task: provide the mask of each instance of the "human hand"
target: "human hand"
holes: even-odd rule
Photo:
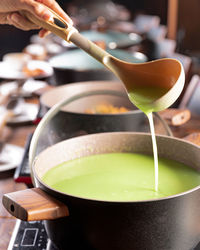
[[[58,3],[54,0],[0,0],[0,24],[6,24],[13,25],[18,28],[24,30],[38,29],[42,28],[33,23],[23,16],[20,13],[21,10],[26,10],[30,12],[36,16],[40,19],[45,20],[49,20],[52,16],[51,12],[46,9],[44,5],[45,5],[57,13],[68,22],[71,24],[73,24],[72,20],[70,18],[61,8]],[[39,37],[44,37],[48,32],[47,30],[43,29],[41,29],[39,33]],[[42,3],[43,5],[39,4]]]

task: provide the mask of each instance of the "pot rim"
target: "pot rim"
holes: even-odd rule
[[[81,86],[79,87],[84,87],[95,86],[95,89],[90,90],[83,90],[71,96],[74,96],[81,94],[83,95],[77,99],[76,99],[69,103],[68,104],[72,103],[80,99],[85,98],[84,93],[86,94],[90,92],[92,97],[93,96],[100,95],[112,96],[110,97],[128,98],[127,94],[124,88],[123,89],[123,84],[118,81],[112,81],[106,80],[108,81],[89,81],[83,82],[71,83],[64,85],[60,86],[55,89],[50,90],[41,96],[40,100],[42,105],[47,108],[50,109],[56,104],[50,105],[52,104],[48,102],[48,100],[51,96],[52,93],[58,91],[56,92],[62,91],[60,90],[66,91],[71,88]],[[63,110],[61,106],[60,112],[63,112],[71,114],[86,115],[90,115],[94,116],[95,115],[100,116],[104,115],[108,116],[125,114],[128,115],[135,113],[143,113],[142,111],[137,108],[133,103],[132,106],[136,108],[135,109],[127,111],[127,112],[113,114],[109,113],[97,114],[98,113],[92,114],[91,114],[83,112],[75,112],[67,110]],[[100,89],[104,86],[108,85],[113,86],[113,90],[112,88],[104,89]],[[67,96],[67,98],[70,98],[70,96]],[[104,93],[101,92],[104,91]]]
[[[93,114],[81,112],[77,112],[67,111],[62,110],[60,111],[68,114],[72,114],[74,115],[76,114],[80,116],[93,116],[91,117],[98,116],[108,116],[106,117],[113,116],[119,116],[123,115],[122,116],[126,115],[127,116],[132,115],[136,113],[137,114],[143,113],[144,115],[145,116],[144,112],[142,112],[142,111],[138,109],[139,110],[135,109],[137,110],[132,110],[121,113],[95,113]]]
[[[101,73],[105,72],[109,72],[110,71],[105,68],[100,69],[96,68],[92,69],[80,69],[68,68],[64,68],[57,66],[51,65],[54,70],[64,71],[66,71],[64,72],[69,71],[77,73],[82,73],[95,72],[93,73],[98,72],[103,72]]]
[[[51,187],[42,181],[42,180],[37,174],[35,168],[35,160],[36,162],[38,156],[36,156],[31,167],[32,175],[32,179],[34,179],[33,175],[47,190],[51,190],[62,195],[73,198],[80,199],[92,202],[102,202],[111,204],[120,204],[118,203],[128,204],[137,203],[135,204],[142,203],[148,203],[157,202],[165,200],[172,199],[184,196],[184,195],[189,194],[196,191],[200,188],[200,184],[197,186],[193,188],[183,192],[176,194],[164,197],[154,199],[142,200],[130,200],[126,201],[112,200],[105,200],[90,198],[86,198],[79,196],[71,195],[64,192],[59,191]],[[103,134],[121,134],[138,135],[151,136],[151,134],[150,133],[140,132],[103,132],[105,133],[89,134],[81,136],[82,137],[87,137],[100,136]],[[177,138],[171,136],[163,135],[156,135],[156,137],[164,138],[172,140],[179,141],[182,143],[191,145],[191,146],[196,148],[200,148],[200,146],[194,144],[194,143],[187,141],[183,139]],[[71,139],[64,140],[53,145],[51,147],[65,142],[66,141],[77,140],[75,139],[80,138],[80,136],[79,137],[69,138]]]

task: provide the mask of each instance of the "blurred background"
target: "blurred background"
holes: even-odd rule
[[[145,52],[150,54],[149,49],[152,53],[152,47],[157,55],[148,55],[151,60],[155,57],[165,56],[165,54],[169,54],[173,51],[190,57],[193,63],[193,70],[199,72],[200,50],[200,44],[199,19],[200,2],[197,0],[150,0],[152,1],[144,0],[117,0],[113,1],[105,0],[101,0],[94,1],[88,0],[87,3],[82,0],[58,0],[58,2],[62,7],[74,20],[79,30],[98,29],[97,25],[102,26],[107,26],[112,23],[111,27],[108,29],[117,29],[126,32],[135,32],[143,35],[147,35],[152,40],[148,43],[144,42],[143,46],[147,47]],[[37,31],[24,32],[8,25],[0,25],[0,60],[2,59],[3,55],[9,52],[20,52],[30,43],[30,39],[33,34],[37,34]],[[160,48],[161,52],[156,51],[156,42],[160,41],[161,38],[163,38],[162,44],[163,48]],[[103,21],[98,17],[104,17]],[[97,21],[97,24],[95,27],[95,21]],[[151,43],[153,39],[154,44]],[[135,27],[131,26],[132,23]],[[170,41],[166,39],[171,39]],[[163,51],[165,52],[163,56]]]
[[[176,16],[174,22],[177,22],[177,24],[174,23],[175,29],[173,38],[178,42],[178,48],[179,52],[185,52],[191,54],[198,54],[200,49],[200,32],[198,32],[199,26],[199,16],[200,4],[198,0],[189,0],[191,1],[183,0],[176,0],[172,1],[168,0],[150,0],[152,1],[144,0],[116,0],[112,2],[124,6],[130,12],[130,16],[125,18],[134,22],[134,18],[139,14],[153,15],[157,15],[160,19],[160,23],[163,25],[167,25],[170,20],[167,19],[171,17],[169,11],[168,7],[170,2],[175,2],[179,3],[176,11]],[[7,25],[0,25],[0,33],[1,37],[0,42],[0,54],[1,58],[6,51],[17,51],[21,50],[29,43],[29,39],[32,34],[37,33],[33,31],[29,32],[24,32],[14,28]],[[91,9],[91,6],[96,7],[100,13],[99,5],[103,5],[106,3],[111,3],[110,1],[102,0],[98,0],[94,1],[88,0],[87,2],[79,0],[58,0],[58,2],[69,15],[84,15],[87,10]],[[112,13],[104,13],[104,9],[102,9],[102,14],[112,15]],[[174,7],[176,4],[174,3]]]
[[[54,34],[50,34],[44,38],[38,37],[38,30],[26,32],[8,25],[0,25],[0,174],[0,198],[6,193],[26,188],[25,185],[31,187],[32,183],[28,158],[30,142],[36,127],[47,111],[62,99],[70,98],[75,95],[81,96],[61,110],[47,125],[38,144],[40,150],[61,140],[86,134],[113,131],[131,131],[144,132],[149,131],[148,121],[143,112],[138,112],[137,108],[130,102],[122,84],[115,77],[113,73],[108,70],[100,63],[72,44],[65,41]],[[173,106],[166,110],[155,114],[155,130],[157,134],[166,135],[171,135],[193,141],[200,146],[200,41],[199,22],[200,0],[86,0],[56,0],[73,20],[75,26],[81,34],[114,56],[127,62],[140,63],[166,57],[177,58],[183,65],[186,77],[184,89],[181,95]],[[21,223],[11,236],[15,222],[12,216],[6,212],[0,203],[0,249],[15,249],[21,241],[22,233],[33,225],[26,223]],[[34,249],[46,249],[47,235],[42,234],[42,246],[39,233],[37,242],[30,237],[29,242],[36,244]],[[32,226],[45,231],[42,222]],[[94,95],[87,96],[88,91],[92,91]],[[26,249],[30,249],[28,244]]]

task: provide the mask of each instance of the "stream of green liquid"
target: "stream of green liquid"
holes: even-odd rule
[[[150,129],[152,140],[153,151],[154,161],[154,177],[155,175],[154,189],[156,192],[158,191],[159,179],[158,154],[155,131],[152,112],[154,111],[154,108],[152,104],[155,100],[157,100],[166,93],[167,89],[156,87],[144,87],[140,89],[134,89],[134,91],[129,91],[129,98],[132,102],[134,104],[146,114],[149,121]]]
[[[154,126],[153,117],[152,113],[148,113],[150,114],[147,114],[148,120],[149,120],[151,136],[152,138],[153,153],[154,159],[154,167],[155,183],[154,188],[157,193],[158,190],[159,181],[158,183],[159,176],[158,159],[158,153],[156,139],[155,130]]]

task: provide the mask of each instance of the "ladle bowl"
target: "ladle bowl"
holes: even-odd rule
[[[22,14],[26,16],[32,22],[54,33],[69,42],[73,43],[100,62],[117,76],[123,83],[130,96],[131,101],[145,113],[160,111],[167,108],[174,103],[179,96],[184,86],[184,72],[183,67],[178,60],[170,58],[166,58],[140,64],[128,63],[117,58],[111,55],[107,52],[83,36],[70,24],[56,13],[50,9],[48,10],[52,13],[52,17],[47,21],[39,19],[35,16],[27,11],[23,11]]]

